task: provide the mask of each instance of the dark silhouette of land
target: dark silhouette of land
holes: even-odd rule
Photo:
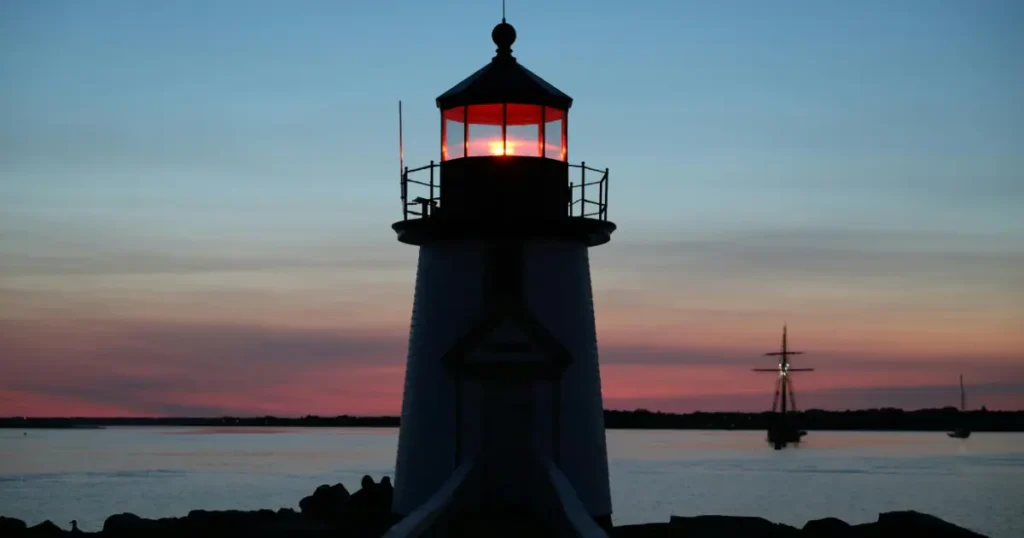
[[[341,484],[323,485],[299,502],[300,511],[289,508],[248,511],[231,510],[219,511],[193,510],[184,516],[149,519],[130,513],[113,514],[106,518],[100,532],[80,532],[73,520],[70,532],[48,520],[30,527],[22,520],[0,516],[0,535],[5,538],[74,536],[155,537],[228,536],[269,538],[302,536],[307,538],[344,536],[363,537],[379,537],[402,518],[390,513],[394,490],[388,476],[376,483],[371,476],[364,476],[360,489],[351,493]],[[934,538],[985,538],[979,534],[927,514],[910,511],[881,513],[876,522],[852,525],[836,518],[827,518],[809,521],[801,528],[775,523],[762,518],[713,515],[690,517],[671,516],[668,522],[618,526],[609,529],[608,538],[665,538],[685,536],[691,538],[730,536],[795,538],[871,538],[923,536]],[[487,536],[496,538],[525,535],[515,527],[495,527],[493,520],[481,521],[480,514],[466,512],[452,520],[449,536]],[[532,533],[539,538],[549,534]]]
[[[963,412],[954,407],[908,411],[892,408],[838,411],[810,410],[791,413],[799,427],[809,430],[914,431],[947,431],[953,424],[979,432],[1024,432],[1024,411],[990,411],[985,409]],[[257,417],[0,417],[0,428],[26,429],[37,428],[91,428],[123,426],[273,427],[398,427],[400,422],[397,416],[347,416],[323,417],[310,415],[299,418],[265,416]],[[769,412],[750,413],[738,412],[700,412],[681,414],[656,412],[641,409],[632,411],[605,410],[605,424],[607,429],[645,429],[766,430],[775,414]]]
[[[945,431],[950,423],[963,424],[975,431],[1002,432],[1024,432],[1024,411],[990,411],[985,409],[963,412],[953,407],[909,411],[895,408],[837,411],[830,411],[814,409],[787,413],[800,428],[808,430],[915,431]],[[607,429],[711,429],[766,430],[776,415],[770,412],[752,413],[728,412],[678,414],[654,412],[640,409],[635,411],[605,411],[605,424]]]

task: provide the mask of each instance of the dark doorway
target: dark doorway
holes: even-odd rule
[[[502,507],[506,510],[515,507],[526,508],[530,503],[531,493],[535,492],[540,468],[533,452],[535,437],[533,383],[519,383],[495,380],[482,382],[481,445],[481,503],[488,508]]]

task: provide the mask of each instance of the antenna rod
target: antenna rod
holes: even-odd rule
[[[505,22],[505,16],[506,12],[505,7],[505,0],[502,0],[502,22]]]
[[[399,146],[400,156],[400,177],[404,172],[404,162],[403,139],[402,112],[402,102],[403,101],[399,100],[399,105],[398,109],[399,117]]]

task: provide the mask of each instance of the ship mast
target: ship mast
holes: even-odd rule
[[[772,413],[778,410],[783,415],[790,410],[796,411],[795,393],[789,373],[801,371],[813,371],[813,368],[791,368],[789,360],[790,356],[803,354],[803,351],[792,351],[788,349],[787,332],[787,326],[784,325],[780,351],[765,353],[764,356],[779,356],[779,363],[777,368],[754,368],[753,371],[762,372],[774,372],[778,374],[772,408]],[[781,395],[781,406],[779,405]]]
[[[964,375],[960,374],[960,387],[961,405],[960,407],[962,412],[966,411],[966,407],[965,394],[963,382],[963,376]]]

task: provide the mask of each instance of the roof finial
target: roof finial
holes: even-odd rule
[[[505,22],[505,0],[502,0],[502,22]]]
[[[511,58],[512,46],[516,38],[516,32],[513,26],[505,21],[504,16],[502,22],[496,25],[492,31],[492,40],[497,46],[497,58]],[[504,10],[504,0],[503,2],[503,12]]]

